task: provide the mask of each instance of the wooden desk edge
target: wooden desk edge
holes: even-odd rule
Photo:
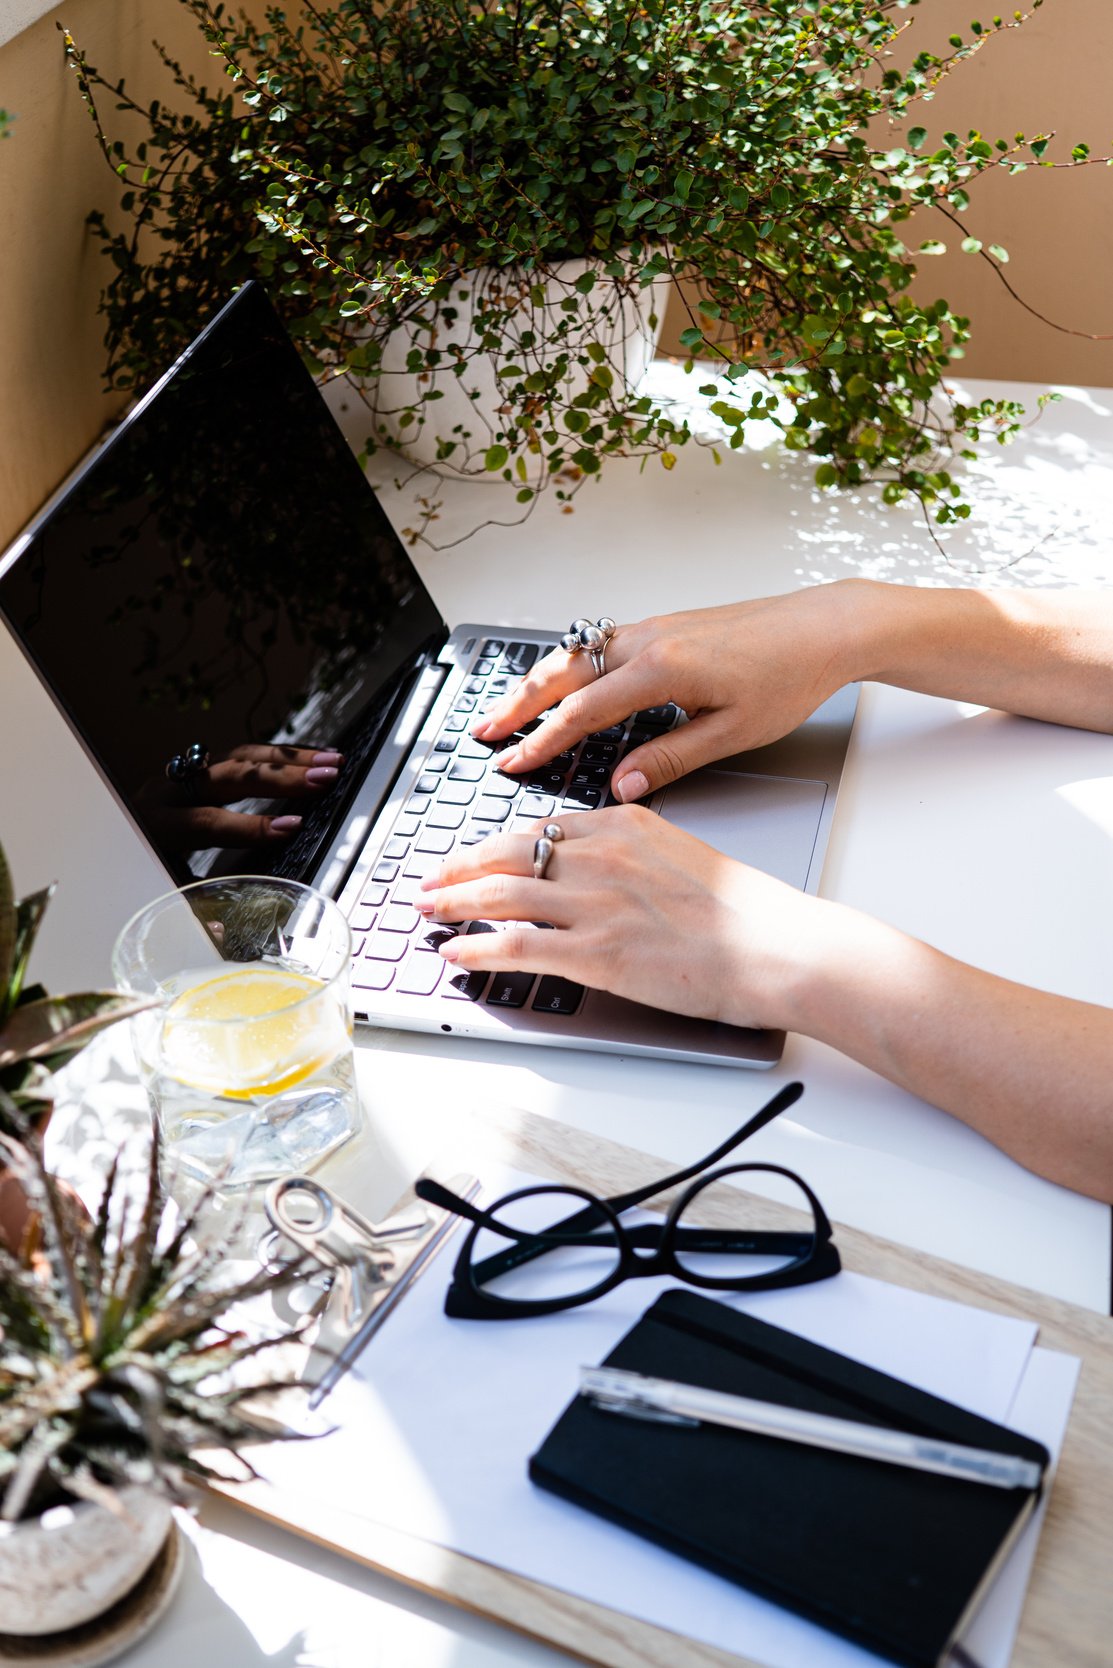
[[[1113,1404],[1113,1322],[1095,1313],[846,1226],[836,1225],[836,1239],[846,1267],[915,1290],[1038,1322],[1040,1345],[1082,1357],[1082,1371],[1021,1620],[1011,1668],[1044,1668],[1053,1660],[1079,1668],[1108,1668],[1108,1638],[1113,1635],[1113,1596],[1107,1580],[1113,1561],[1113,1444],[1108,1431],[1108,1410]],[[351,1514],[340,1514],[312,1499],[283,1492],[278,1504],[267,1484],[225,1490],[227,1499],[418,1589],[485,1616],[606,1668],[761,1668],[752,1659],[717,1650]],[[486,1158],[507,1161],[532,1173],[615,1192],[668,1171],[667,1162],[529,1112],[465,1113],[454,1111],[444,1139],[471,1170]]]

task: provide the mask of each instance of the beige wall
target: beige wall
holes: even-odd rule
[[[74,78],[66,66],[56,22],[61,18],[98,68],[126,79],[132,95],[147,99],[165,92],[169,79],[150,46],[154,36],[201,70],[209,64],[201,41],[174,0],[69,0],[0,48],[0,105],[16,115],[11,136],[0,145],[0,550],[87,449],[119,404],[102,391],[103,350],[97,304],[105,263],[84,224],[92,207],[111,208],[119,197],[112,174],[100,153]],[[113,135],[125,133],[109,102],[102,114]]]
[[[101,389],[102,353],[97,303],[103,263],[83,224],[89,209],[115,203],[115,184],[96,147],[72,77],[64,67],[55,20],[62,17],[99,67],[125,76],[136,97],[163,92],[164,75],[149,46],[156,33],[176,53],[203,67],[203,47],[176,0],[69,0],[0,49],[0,105],[18,115],[13,135],[0,146],[0,550],[91,443],[114,408]],[[1113,0],[1051,0],[1025,29],[991,43],[925,110],[929,130],[979,125],[989,136],[1058,125],[1064,148],[1084,137],[1097,149],[1109,141],[1108,79],[1113,58]],[[1073,175],[1047,170],[981,184],[970,218],[971,228],[1011,250],[1009,276],[1036,307],[1077,328],[1113,331],[1113,170],[1090,168]],[[973,315],[978,329],[964,368],[980,375],[1113,384],[1113,343],[1094,344],[1056,333],[1019,310],[974,259],[952,256],[923,263],[925,282]],[[925,0],[912,37],[936,46],[978,10],[972,0]]]
[[[949,128],[964,134],[974,126],[990,139],[1055,130],[1058,136],[1048,154],[1065,160],[1073,144],[1085,140],[1096,155],[1113,149],[1113,0],[1050,0],[1022,27],[991,40],[973,59],[960,64],[932,101],[919,105],[915,120],[928,129],[930,143]],[[1055,321],[1081,331],[1113,333],[1113,169],[1093,165],[1079,170],[1035,169],[1011,178],[996,174],[977,183],[966,218],[968,232],[1004,246],[1011,257],[1005,275],[1026,301]],[[959,235],[938,214],[921,219],[922,237],[937,237],[950,245],[947,256],[922,258],[915,293],[927,297],[944,296],[974,323],[962,370],[969,375],[1059,383],[1113,385],[1113,340],[1097,342],[1062,333],[1037,320],[1012,300],[984,260],[958,253]],[[1015,4],[980,7],[975,0],[921,0],[896,61],[901,64],[923,48],[943,52],[952,32],[969,39],[971,17],[1011,16]],[[688,321],[674,304],[667,315],[663,347],[677,352],[676,336]]]

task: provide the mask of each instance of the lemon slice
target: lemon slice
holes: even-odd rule
[[[282,1092],[309,1077],[337,1051],[339,1020],[332,1003],[306,1001],[326,988],[322,980],[281,968],[254,964],[187,987],[169,1004],[162,1025],[162,1069],[184,1085],[240,1100]]]

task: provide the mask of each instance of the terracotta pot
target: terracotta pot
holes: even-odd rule
[[[56,1506],[32,1520],[0,1524],[0,1632],[36,1637],[76,1627],[102,1614],[135,1587],[161,1550],[172,1525],[172,1508],[166,1497],[136,1485],[119,1490],[120,1514],[86,1501]]]

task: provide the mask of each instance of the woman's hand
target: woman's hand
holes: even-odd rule
[[[431,921],[481,920],[512,923],[496,932],[449,938],[439,952],[461,969],[512,970],[552,974],[670,1011],[748,1026],[782,1028],[789,1023],[790,951],[815,900],[762,873],[739,864],[638,806],[565,816],[544,880],[532,877],[533,845],[544,823],[523,834],[498,835],[451,854],[439,874],[422,882],[428,898],[419,907]],[[529,923],[548,922],[554,930],[542,930]]]
[[[317,798],[336,783],[345,759],[341,753],[304,747],[264,744],[245,744],[231,749],[227,755],[177,783],[163,778],[145,784],[139,795],[147,818],[168,846],[181,852],[211,847],[230,848],[288,839],[301,827],[302,817],[290,813],[275,817],[265,813],[233,811],[224,807],[244,799],[265,798],[281,800]]]
[[[857,601],[849,586],[831,585],[765,600],[657,617],[618,628],[606,651],[607,673],[596,679],[588,656],[557,650],[539,662],[521,683],[487,711],[472,733],[485,742],[501,739],[560,703],[535,730],[499,757],[499,768],[514,773],[534,769],[592,732],[605,729],[637,711],[675,701],[691,722],[634,748],[616,768],[611,790],[622,803],[636,800],[704,763],[774,741],[792,730],[857,672],[850,663]]]

